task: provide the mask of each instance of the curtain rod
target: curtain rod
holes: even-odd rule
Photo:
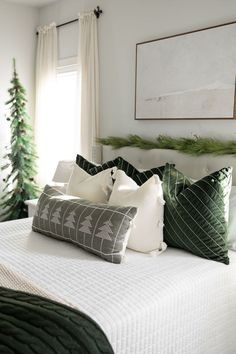
[[[65,26],[69,24],[74,23],[79,21],[78,17],[77,19],[72,20],[61,24],[56,26],[56,28],[59,28]],[[97,8],[94,9],[94,13],[97,18],[101,17],[100,16],[103,12],[98,5]],[[38,32],[36,32],[36,35],[38,35]]]

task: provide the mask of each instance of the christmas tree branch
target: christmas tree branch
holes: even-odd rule
[[[97,142],[103,145],[107,145],[112,146],[115,150],[124,147],[135,147],[146,150],[153,149],[169,149],[179,151],[188,154],[197,156],[205,154],[223,155],[228,154],[236,155],[236,141],[225,141],[217,139],[196,137],[192,138],[186,138],[182,137],[178,138],[174,138],[169,136],[161,135],[155,139],[144,139],[136,135],[130,135],[126,138],[124,138],[111,136],[107,138],[101,138],[97,139]]]

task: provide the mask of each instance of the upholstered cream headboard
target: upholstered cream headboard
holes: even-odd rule
[[[103,163],[118,156],[122,157],[134,165],[136,168],[145,169],[163,165],[167,162],[175,164],[177,168],[188,176],[194,179],[198,179],[223,167],[231,166],[234,168],[233,177],[233,185],[236,185],[236,156],[230,155],[217,156],[213,155],[204,155],[197,157],[181,153],[177,151],[164,149],[140,150],[142,149],[126,147],[114,150],[109,146],[104,146],[102,157]]]

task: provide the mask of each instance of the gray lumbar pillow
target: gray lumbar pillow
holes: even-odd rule
[[[97,255],[106,260],[115,263],[120,263],[123,257],[132,225],[132,221],[137,212],[137,208],[131,207],[112,206],[105,204],[99,204],[75,197],[66,195],[54,187],[46,186],[39,199],[32,227],[34,231],[62,240],[73,243],[86,250]]]

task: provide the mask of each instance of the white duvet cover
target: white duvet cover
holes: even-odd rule
[[[169,249],[160,256],[153,257],[127,250],[126,261],[120,265],[109,263],[72,245],[31,232],[31,218],[19,221],[0,223],[0,285],[36,293],[62,302],[86,313],[102,327],[114,349],[116,354],[236,354],[236,252],[229,252],[231,262],[229,266],[200,258],[176,249]]]

